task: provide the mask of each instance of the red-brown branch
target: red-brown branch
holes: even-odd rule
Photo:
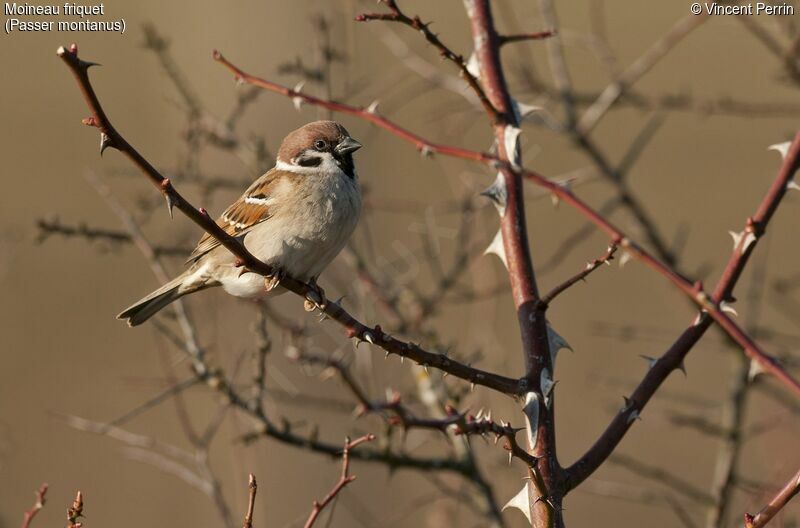
[[[22,528],[29,528],[30,525],[33,519],[46,503],[46,495],[48,488],[48,483],[43,483],[36,492],[36,501],[30,509],[24,513],[23,521],[21,527]]]
[[[348,438],[345,441],[342,456],[342,468],[340,478],[328,494],[320,501],[314,501],[312,505],[312,510],[303,528],[309,528],[314,525],[320,514],[327,505],[331,503],[346,486],[357,478],[353,475],[349,475],[349,454],[350,450],[365,442],[369,442],[375,439],[375,435],[368,434],[352,441]]]
[[[524,199],[524,186],[522,174],[514,168],[522,164],[518,145],[508,145],[507,135],[521,126],[507,85],[500,56],[501,39],[496,30],[489,0],[466,0],[465,5],[475,48],[474,52],[480,73],[480,79],[493,106],[501,112],[501,119],[492,123],[506,198],[500,223],[500,227],[512,296],[517,313],[527,384],[531,393],[537,395],[529,404],[538,406],[535,422],[529,422],[528,453],[539,462],[528,471],[533,485],[528,486],[529,494],[530,516],[535,527],[562,526],[560,482],[562,478],[562,469],[557,459],[554,405],[546,405],[547,397],[554,399],[553,395],[545,394],[541,381],[543,372],[554,373],[546,317],[541,302],[529,247]],[[541,496],[549,500],[538,501]]]
[[[150,180],[165,197],[169,210],[178,209],[213,237],[238,258],[237,265],[243,269],[266,276],[272,276],[274,271],[270,266],[260,261],[247,250],[241,242],[221,229],[205,210],[196,208],[181,195],[168,179],[162,176],[113,126],[106,115],[89,80],[87,72],[91,64],[78,58],[77,46],[73,45],[68,49],[59,47],[58,54],[74,75],[93,116],[84,120],[85,124],[96,127],[101,131],[105,146],[116,148],[129,158]],[[444,354],[432,353],[413,343],[401,341],[382,331],[380,326],[369,327],[357,320],[339,304],[321,299],[318,305],[323,313],[343,326],[348,337],[374,344],[389,353],[408,358],[417,363],[441,370],[456,377],[511,395],[520,394],[525,391],[524,383],[519,380],[474,368],[454,360]],[[317,292],[308,285],[289,276],[283,276],[280,285],[302,297],[313,296]],[[295,93],[290,90],[285,94]]]
[[[760,528],[764,526],[795,496],[800,492],[800,469],[773,498],[755,515],[745,514],[745,528]]]
[[[711,301],[711,297],[693,282],[680,275],[654,257],[630,238],[625,233],[565,187],[530,169],[515,170],[509,162],[491,154],[432,142],[365,108],[313,97],[275,83],[247,74],[215,52],[215,59],[233,72],[238,80],[292,98],[298,98],[305,102],[357,117],[374,124],[415,145],[418,150],[483,163],[493,167],[518,173],[525,179],[538,186],[543,187],[573,208],[598,228],[609,236],[612,242],[668,280],[675,287],[711,316],[733,340],[737,342],[749,356],[761,365],[765,371],[773,375],[799,395],[800,383],[792,377],[768,354],[749,337],[733,320]],[[797,141],[793,141],[792,149],[796,150]],[[792,156],[795,165],[798,160]]]

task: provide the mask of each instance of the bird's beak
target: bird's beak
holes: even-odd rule
[[[338,143],[334,149],[338,155],[343,155],[348,154],[354,152],[364,146],[357,141],[349,137],[346,137]]]

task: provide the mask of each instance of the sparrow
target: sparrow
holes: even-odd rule
[[[275,166],[259,178],[231,205],[217,218],[216,223],[229,234],[240,239],[248,251],[277,271],[275,280],[235,267],[237,258],[208,233],[204,234],[188,258],[186,271],[120,313],[116,318],[126,320],[129,326],[139,325],[177,299],[200,290],[220,286],[229,294],[245,298],[259,298],[284,292],[278,285],[280,276],[284,274],[316,286],[318,276],[342,249],[356,227],[361,211],[361,193],[352,154],[362,147],[341,124],[331,121],[317,121],[305,125],[287,135],[279,148]]]

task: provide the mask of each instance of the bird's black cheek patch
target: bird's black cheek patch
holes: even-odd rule
[[[316,167],[320,166],[322,162],[322,158],[317,156],[301,156],[297,161],[297,165],[304,167]]]

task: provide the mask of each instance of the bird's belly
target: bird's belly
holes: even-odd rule
[[[275,296],[286,291],[279,287],[267,292],[265,285],[265,279],[261,275],[254,273],[245,273],[239,276],[238,272],[222,278],[220,281],[224,290],[229,294],[237,297],[248,298],[264,298],[268,296]]]
[[[245,236],[244,245],[255,256],[264,262],[279,269],[298,280],[307,281],[318,276],[343,248],[356,226],[360,213],[361,203],[360,194],[353,182],[344,182],[348,188],[339,183],[321,193],[311,193],[299,207],[277,213],[266,221],[263,229],[254,229]],[[224,290],[233,295],[243,297],[265,296],[263,276],[247,272],[239,277],[238,272],[221,280]]]

